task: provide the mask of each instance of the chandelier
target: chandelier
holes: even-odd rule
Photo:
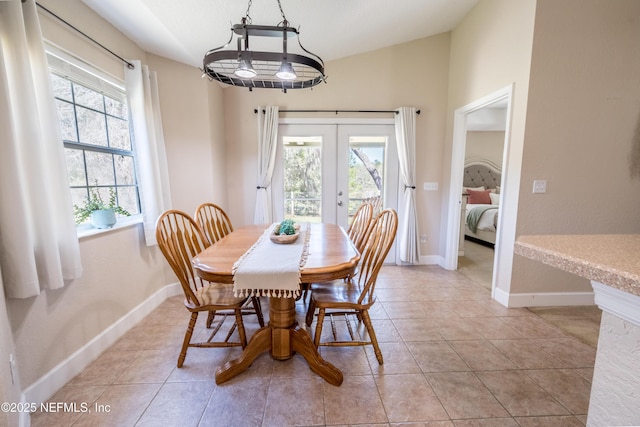
[[[275,26],[253,25],[249,12],[253,0],[249,0],[247,11],[240,24],[232,25],[230,40],[224,45],[206,52],[203,61],[203,76],[230,85],[250,88],[272,88],[281,89],[286,93],[287,89],[303,89],[310,88],[327,79],[324,73],[324,63],[320,57],[306,50],[300,43],[298,29],[290,27],[279,0],[277,0],[283,20]],[[288,51],[288,41],[296,38],[302,53],[292,53]],[[271,50],[250,50],[250,37],[253,44],[271,45]],[[237,38],[237,50],[226,49],[232,42],[235,34]]]

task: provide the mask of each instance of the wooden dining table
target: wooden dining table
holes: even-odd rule
[[[226,363],[217,369],[215,377],[217,385],[229,380],[248,369],[257,356],[268,350],[272,358],[278,360],[289,360],[296,353],[302,355],[309,365],[310,369],[331,384],[338,386],[343,382],[342,372],[333,365],[322,358],[313,343],[310,333],[298,325],[295,316],[295,298],[269,296],[269,323],[254,334],[239,357]],[[324,282],[348,277],[352,274],[359,260],[360,255],[342,228],[334,224],[312,223],[309,227],[308,253],[304,264],[300,269],[300,283]],[[210,282],[233,283],[234,279],[233,267],[237,260],[246,253],[270,225],[252,225],[238,228],[193,258],[192,263],[201,278]]]

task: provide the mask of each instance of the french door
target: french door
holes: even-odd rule
[[[379,197],[383,199],[383,206],[397,209],[398,179],[398,162],[394,126],[390,124],[279,124],[278,143],[272,189],[275,218],[291,218],[301,222],[325,222],[337,224],[347,228],[356,209],[364,200]]]

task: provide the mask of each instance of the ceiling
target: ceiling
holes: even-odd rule
[[[299,29],[301,43],[308,50],[320,56],[325,62],[402,43],[452,30],[479,0],[281,0],[282,8],[290,26]],[[81,0],[88,6],[146,51],[200,68],[205,51],[226,44],[230,37],[232,25],[239,23],[246,13],[248,2],[238,0]],[[276,25],[283,20],[276,0],[253,0],[249,14],[254,25]]]

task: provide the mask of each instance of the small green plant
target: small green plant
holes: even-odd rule
[[[117,205],[115,187],[109,187],[109,199],[108,203],[105,203],[98,189],[98,183],[96,180],[95,187],[89,187],[89,197],[84,202],[83,206],[74,205],[75,224],[80,224],[86,221],[94,211],[101,210],[107,210],[111,209],[116,213],[125,216],[130,216],[131,214],[121,207]]]
[[[292,235],[296,233],[294,220],[290,219],[284,219],[280,224],[276,226],[275,234],[282,235]]]

